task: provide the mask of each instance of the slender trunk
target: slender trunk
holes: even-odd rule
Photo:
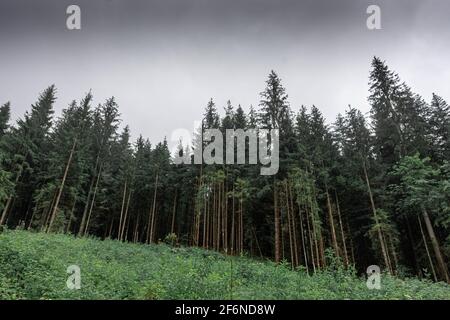
[[[174,234],[175,222],[176,207],[177,203],[177,199],[178,189],[175,194],[173,205],[172,215],[171,228],[171,234]]]
[[[388,235],[388,243],[389,243],[391,248],[392,254],[394,261],[393,270],[394,274],[397,274],[398,264],[398,259],[394,244],[394,243],[391,236]]]
[[[314,253],[314,246],[313,237],[311,229],[308,211],[305,206],[305,209],[306,217],[309,242],[310,246],[311,260],[313,268],[313,271],[315,274],[316,270],[316,263]]]
[[[228,252],[228,198],[226,184],[224,184],[224,203],[225,207],[224,212],[224,225],[223,223],[224,230],[224,240],[223,238],[224,246],[224,250],[227,254]]]
[[[91,198],[92,190],[94,186],[94,184],[96,180],[96,176],[94,175],[91,180],[91,182],[89,188],[85,206],[83,212],[82,218],[79,229],[78,236],[82,236],[84,232],[89,206]],[[98,154],[96,159],[96,163],[94,168],[94,172],[97,172],[97,170],[99,162],[99,154]]]
[[[447,283],[450,283],[450,279],[448,273],[447,267],[444,261],[444,259],[440,249],[440,247],[431,222],[428,213],[425,208],[422,208],[422,212],[426,227],[430,238],[436,258],[437,261],[440,268],[441,274],[444,279]]]
[[[77,143],[77,139],[75,137],[70,153],[69,158],[66,165],[61,183],[59,187],[55,203],[53,207],[53,209],[51,213],[51,217],[49,225],[47,231],[51,231],[52,226],[57,214],[57,211],[59,203],[65,183],[67,176],[72,160],[75,149]]]
[[[124,188],[122,197],[122,201],[120,215],[119,220],[118,231],[118,235],[119,241],[121,238],[121,233],[123,221],[123,214],[125,206],[127,190],[127,179],[125,179]]]
[[[294,256],[295,266],[296,268],[299,264],[297,240],[297,232],[296,225],[297,225],[295,217],[294,205],[293,203],[292,188],[290,184],[289,183],[288,194],[290,200],[289,203],[293,229],[293,234],[294,252]]]
[[[286,204],[285,202],[288,222],[288,228],[289,240],[290,252],[291,264],[293,270],[295,267],[294,247],[292,234],[293,234],[290,208],[288,191],[287,180],[285,180],[285,196]]]
[[[138,242],[138,234],[139,226],[140,216],[139,213],[136,219],[135,226],[135,228],[133,234],[133,242],[136,243]]]
[[[235,250],[235,199],[234,190],[234,186],[233,184],[232,195],[233,195],[232,202],[232,213],[231,232],[231,254],[233,255],[235,251],[234,248]]]
[[[75,198],[73,203],[69,219],[69,221],[67,226],[66,233],[70,233],[70,229],[72,224],[72,222],[74,218],[74,214],[76,203],[76,198]]]
[[[243,200],[241,197],[240,204],[240,240],[240,253],[243,254],[244,241],[244,237],[243,220]]]
[[[257,247],[261,258],[263,257],[262,251],[260,246],[259,243],[256,232],[254,227],[253,225],[252,229],[254,236]]]
[[[299,211],[300,229],[302,246],[304,258],[304,261],[307,273],[309,276],[309,271],[307,254],[306,245],[306,241],[305,237],[303,224],[301,211],[301,207],[300,206],[298,207]]]
[[[132,190],[129,190],[129,192],[127,202],[126,204],[124,216],[120,238],[121,241],[126,240],[128,233],[129,235],[128,229],[125,233],[125,224],[128,223],[127,229],[128,228],[130,221],[130,219],[128,219],[128,214],[130,203],[132,192]]]
[[[47,232],[48,230],[47,226],[48,227],[51,216],[50,213],[51,211],[57,195],[57,193],[56,192],[53,196],[53,197],[47,212],[43,214],[41,221],[41,232]]]
[[[326,187],[325,185],[327,201],[327,205],[329,217],[331,233],[332,238],[332,242],[335,253],[336,256],[339,257],[339,248],[338,246],[336,232],[334,223],[333,212],[330,198],[327,185]]]
[[[83,236],[87,234],[89,230],[89,227],[91,219],[93,208],[94,206],[97,193],[99,181],[101,176],[102,169],[102,165],[101,164],[97,178],[91,203],[89,211],[85,229],[83,233]]]
[[[337,192],[335,192],[336,202],[338,217],[339,224],[341,235],[343,247],[345,263],[346,267],[347,266],[349,265],[349,259],[346,244],[345,235],[342,222],[340,209],[339,200],[337,194]]]
[[[0,225],[4,225],[3,224],[6,218],[7,214],[8,211],[12,201],[14,197],[12,196],[10,196],[7,200],[6,204],[2,212],[2,214],[0,220]]]
[[[157,194],[157,187],[159,176],[159,172],[157,172],[155,182],[154,191],[152,208],[150,224],[149,238],[148,241],[149,243],[153,242],[154,227],[155,215],[156,206]]]
[[[355,260],[354,249],[353,240],[351,235],[351,231],[349,226],[348,219],[346,219],[346,223],[347,233],[349,236],[350,247],[351,259],[353,265],[355,265]]]
[[[427,242],[423,229],[421,221],[420,216],[418,216],[418,220],[421,233],[425,248],[429,262],[435,282],[438,282],[437,277],[434,266],[428,246]]]
[[[274,222],[275,232],[274,236],[275,236],[274,242],[275,246],[275,262],[278,263],[280,262],[280,219],[278,207],[277,191],[275,179],[274,181],[274,186],[273,184],[274,192]]]
[[[0,227],[4,223],[7,216],[8,211],[13,200],[14,196],[12,195],[10,195],[7,200],[6,204],[2,212],[2,214],[0,218]],[[22,175],[23,170],[19,170],[19,171],[17,174],[14,185],[14,189],[17,184],[19,180]],[[33,212],[34,214],[34,209]]]
[[[412,234],[410,222],[408,217],[406,215],[405,218],[407,229],[407,233],[410,246],[410,250],[412,253],[414,262],[414,266],[417,274],[421,277],[423,276],[422,271],[418,264],[418,260],[417,255],[415,248],[414,241]]]
[[[111,239],[112,233],[114,222],[114,217],[111,221],[110,227],[108,233],[108,238]]]
[[[217,217],[216,220],[216,246],[215,244],[216,250],[220,250],[220,232],[221,222],[220,224],[221,218],[221,213],[220,204],[221,202],[220,185],[219,183],[218,188],[216,204]]]
[[[392,271],[390,265],[386,247],[383,237],[381,229],[379,226],[379,222],[373,197],[369,179],[366,167],[365,161],[363,159],[363,168],[366,182],[368,190],[372,211],[374,216],[375,222],[377,225],[377,232],[380,245],[386,268],[387,268],[390,274],[392,274]]]

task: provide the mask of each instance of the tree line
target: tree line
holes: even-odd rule
[[[144,243],[167,242],[216,250],[229,254],[270,258],[313,273],[329,265],[332,258],[347,266],[355,266],[361,272],[371,264],[378,264],[387,272],[398,275],[411,275],[449,282],[450,231],[450,107],[439,95],[433,94],[429,103],[415,93],[376,56],[372,61],[369,82],[370,114],[366,116],[351,105],[331,124],[327,124],[320,110],[314,106],[293,111],[279,76],[273,70],[269,75],[257,109],[250,106],[249,113],[228,101],[221,116],[212,98],[207,104],[200,129],[192,146],[179,144],[179,152],[190,158],[194,149],[202,147],[201,129],[279,129],[280,172],[273,176],[260,176],[259,166],[228,164],[196,165],[174,164],[166,140],[153,144],[141,136],[131,142],[129,127],[119,130],[120,114],[114,96],[94,108],[92,92],[80,100],[71,102],[57,119],[52,116],[57,91],[54,85],[44,90],[28,112],[14,124],[10,125],[10,102],[0,107],[0,225],[43,232],[58,232]]]

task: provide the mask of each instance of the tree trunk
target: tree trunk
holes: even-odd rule
[[[132,192],[132,191],[130,188],[128,195],[128,197],[125,209],[124,217],[122,225],[122,228],[120,236],[120,241],[126,240],[127,239],[128,231],[128,229],[126,233],[125,230],[125,223],[129,222],[128,223],[128,225],[129,227],[130,219],[128,219],[128,214],[129,208]]]
[[[309,271],[307,254],[306,243],[305,234],[303,224],[301,211],[301,207],[299,205],[298,210],[299,208],[298,214],[299,212],[300,227],[300,231],[301,235],[300,240],[301,238],[303,252],[304,260],[305,265],[307,273],[309,276]]]
[[[83,236],[87,234],[89,230],[89,227],[93,209],[95,203],[95,199],[97,194],[98,186],[102,170],[102,166],[101,164],[99,171],[96,182],[93,195],[92,200],[89,211],[85,229],[83,232]]]
[[[176,191],[174,198],[172,213],[171,225],[171,229],[170,233],[172,234],[174,233],[175,221],[176,208],[177,202],[177,195],[178,191]]]
[[[155,180],[155,184],[154,191],[152,209],[151,214],[150,225],[148,243],[149,243],[153,242],[154,226],[155,214],[156,207],[157,191],[157,187],[159,176],[159,172],[157,172]]]
[[[234,185],[233,183],[232,196],[233,194],[232,203],[232,213],[231,232],[231,254],[233,255],[235,251],[235,198],[234,189]]]
[[[243,254],[244,238],[243,218],[243,200],[241,197],[240,202],[240,223],[239,221],[240,227],[240,251],[241,255]]]
[[[274,241],[275,249],[275,262],[278,263],[280,262],[280,219],[278,205],[278,204],[276,183],[274,179],[274,186],[273,184],[274,192],[274,224],[275,232],[274,237],[275,237]]]
[[[450,283],[450,279],[448,273],[447,267],[444,261],[444,259],[440,249],[440,247],[431,222],[428,213],[425,208],[422,208],[422,212],[426,227],[430,238],[436,258],[437,261],[440,268],[441,274],[444,279],[447,283]]]
[[[76,197],[73,202],[73,203],[70,215],[69,220],[66,231],[66,233],[70,233],[70,229],[72,224],[72,222],[74,218],[74,214],[76,203]]]
[[[332,242],[335,253],[335,254],[338,258],[340,256],[339,252],[339,248],[338,246],[336,232],[334,223],[333,212],[330,197],[328,190],[328,186],[326,184],[325,186],[327,201],[327,205],[329,217],[331,233],[332,238]]]
[[[2,214],[0,218],[0,227],[4,223],[9,209],[14,197],[13,195],[10,195],[7,200],[6,204],[2,212]],[[17,174],[14,185],[14,189],[17,184],[19,180],[22,175],[22,168]],[[33,212],[34,214],[34,209]]]
[[[96,176],[94,175],[91,180],[86,201],[83,212],[82,218],[79,229],[78,236],[82,236],[84,231],[86,221],[90,202],[91,198],[92,189],[93,189],[95,181],[96,181]],[[99,158],[99,154],[97,154],[96,163],[94,169],[95,173],[98,169]]]
[[[51,213],[51,217],[49,225],[47,231],[50,232],[55,218],[56,218],[58,206],[65,183],[67,177],[68,171],[70,167],[73,156],[77,142],[77,140],[75,137],[70,153],[69,158],[66,165],[61,183],[59,187],[56,199]]]
[[[127,179],[125,179],[124,188],[122,197],[122,201],[120,215],[119,219],[118,232],[118,238],[120,241],[121,237],[121,233],[123,221],[123,214],[125,206],[127,189]]]
[[[418,216],[418,220],[421,233],[425,248],[429,262],[432,272],[434,280],[437,282],[437,276],[435,270],[434,264],[432,260],[430,252],[428,246],[427,242],[423,229],[421,221],[420,216]]]
[[[376,225],[377,223],[377,232],[380,245],[386,268],[387,268],[390,274],[392,274],[392,271],[389,262],[389,258],[388,258],[386,246],[384,241],[381,229],[378,227],[379,225],[379,221],[377,216],[376,209],[372,193],[368,175],[365,162],[363,159],[363,168],[366,182],[368,190],[372,210],[374,217]]]
[[[293,231],[294,252],[294,258],[295,264],[294,262],[295,267],[298,267],[299,263],[298,253],[297,228],[296,230],[297,225],[296,223],[294,206],[293,201],[292,189],[291,184],[288,183],[289,187],[288,188],[288,195],[289,199],[290,211],[292,221]]]
[[[346,244],[345,235],[342,222],[340,209],[339,200],[337,194],[337,192],[335,192],[336,202],[338,217],[339,224],[341,235],[343,247],[345,263],[346,267],[347,266],[349,265],[349,259]]]

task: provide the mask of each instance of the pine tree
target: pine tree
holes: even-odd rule
[[[419,217],[422,216],[429,237],[431,241],[439,272],[443,280],[450,283],[448,268],[445,262],[443,253],[440,247],[439,240],[433,226],[432,215],[436,215],[436,211],[441,208],[438,204],[443,201],[442,196],[442,191],[439,187],[438,179],[441,174],[440,170],[432,167],[428,158],[421,159],[417,153],[415,156],[410,156],[406,157],[395,166],[392,172],[393,175],[399,178],[399,182],[391,187],[393,191],[399,198],[397,205],[398,209],[409,214],[414,214]]]
[[[8,102],[0,106],[0,139],[5,135],[9,127],[10,113],[10,102]]]
[[[12,180],[14,184],[14,191],[8,196],[1,215],[0,224],[4,223],[9,219],[16,219],[15,223],[26,220],[33,208],[33,195],[35,190],[39,188],[48,166],[48,161],[47,157],[49,144],[48,137],[52,122],[53,106],[55,99],[56,89],[53,84],[41,93],[37,102],[32,105],[30,113],[26,113],[23,119],[18,119],[16,127],[12,128],[4,138],[2,142],[7,161],[4,168],[12,174]],[[9,212],[14,212],[14,216],[8,218]],[[14,201],[15,197],[21,201]]]
[[[432,100],[430,108],[430,118],[429,116],[430,130],[431,152],[434,159],[439,162],[450,158],[450,106],[446,102],[446,101],[439,96],[433,93]]]

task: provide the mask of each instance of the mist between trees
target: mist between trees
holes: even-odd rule
[[[289,262],[293,268],[301,267],[312,273],[327,266],[326,252],[331,251],[343,266],[354,265],[362,273],[368,265],[380,265],[385,272],[398,275],[413,275],[449,282],[448,261],[450,254],[450,111],[445,100],[433,92],[429,103],[415,93],[379,58],[373,58],[369,78],[370,115],[365,115],[351,106],[331,124],[327,125],[320,111],[314,106],[293,111],[279,75],[272,71],[269,75],[257,108],[251,107],[248,113],[228,102],[221,117],[213,100],[208,101],[204,114],[202,130],[217,129],[224,133],[229,129],[258,130],[279,130],[279,168],[275,176],[261,175],[259,166],[248,163],[176,164],[168,149],[167,141],[153,143],[141,136],[132,143],[128,127],[118,133],[119,115],[118,106],[112,97],[94,109],[91,93],[69,105],[58,119],[53,119],[53,105],[57,96],[54,84],[44,90],[29,112],[13,125],[9,125],[10,103],[3,104],[0,111],[1,166],[0,175],[0,225],[43,232],[60,232],[145,243],[165,241],[175,245],[197,246],[234,255],[244,254]],[[181,155],[190,155],[203,148],[205,141],[189,146],[180,144]],[[248,152],[249,144],[242,146]]]

